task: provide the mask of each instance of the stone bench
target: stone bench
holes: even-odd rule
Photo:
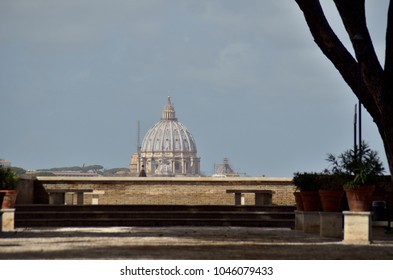
[[[98,205],[99,203],[99,195],[101,195],[105,194],[105,191],[101,191],[95,190],[93,192],[89,193],[86,194],[91,195],[92,195],[92,203],[90,204],[94,205]]]
[[[245,203],[244,193],[254,193],[255,195],[255,205],[261,206],[262,205],[271,205],[272,203],[272,196],[274,192],[270,190],[254,190],[250,189],[240,190],[233,189],[229,190],[226,190],[226,193],[233,193],[234,195],[235,201],[235,205],[244,205]]]
[[[70,193],[75,194],[76,192],[77,198],[77,205],[83,205],[84,203],[84,194],[87,193],[93,193],[93,189],[53,189],[51,190],[47,190],[47,191],[49,195],[49,204],[65,204],[65,197],[66,193]]]

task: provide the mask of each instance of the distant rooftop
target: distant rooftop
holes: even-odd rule
[[[8,160],[0,159],[0,167],[10,167],[11,165],[11,161]]]
[[[213,174],[213,177],[239,177],[240,175],[234,171],[232,167],[230,166],[228,158],[224,158],[223,163],[219,165],[218,166],[215,171],[215,174]]]

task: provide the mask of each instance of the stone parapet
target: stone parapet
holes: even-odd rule
[[[56,189],[83,189],[88,188],[98,192],[99,204],[163,204],[228,205],[234,204],[233,198],[233,194],[227,194],[225,190],[234,189],[245,189],[268,190],[273,190],[272,205],[295,205],[293,193],[295,188],[292,182],[292,178],[245,177],[227,178],[201,177],[148,177],[144,178],[138,177],[94,177],[90,178],[78,177],[37,177],[37,181],[47,190]],[[255,194],[245,194],[245,205],[255,205]],[[65,196],[66,203],[73,198],[69,196]],[[85,199],[86,203],[92,199]]]

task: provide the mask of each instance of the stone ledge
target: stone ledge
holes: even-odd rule
[[[139,182],[143,181],[150,182],[158,182],[162,181],[169,182],[229,182],[254,182],[270,183],[268,182],[277,183],[283,183],[287,184],[292,182],[292,178],[268,177],[237,177],[233,178],[227,177],[228,178],[205,177],[76,177],[44,176],[40,176],[36,179],[42,183],[71,182],[135,182]]]

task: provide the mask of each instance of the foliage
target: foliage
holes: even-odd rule
[[[22,175],[26,173],[26,170],[22,168],[18,167],[10,167],[11,171],[15,172],[14,173],[18,175]]]
[[[348,149],[338,156],[332,154],[328,154],[327,162],[328,160],[331,164],[331,171],[335,174],[340,174],[347,176],[347,180],[344,186],[348,188],[353,188],[357,186],[370,184],[374,184],[376,181],[378,176],[382,175],[384,170],[383,165],[378,155],[377,151],[371,150],[366,142],[362,142],[361,146],[352,149]]]
[[[16,188],[19,178],[10,168],[6,168],[0,167],[0,189],[3,190],[13,190]]]
[[[62,172],[60,171],[77,172],[87,172],[91,171],[96,172],[102,172],[104,168],[102,165],[88,165],[90,166],[85,166],[81,167],[79,166],[65,167],[61,167],[46,169],[42,169],[38,171],[58,172],[57,171]]]
[[[92,171],[94,172],[98,172],[103,171],[104,167],[101,165],[92,165],[88,166],[83,166],[82,168],[82,172]]]
[[[294,173],[294,176],[292,181],[298,191],[318,191],[319,189],[319,185],[317,179],[320,174],[319,173],[311,172],[312,173],[304,172],[298,172]]]
[[[318,176],[317,179],[318,184],[322,190],[343,190],[343,187],[345,183],[348,178],[343,174],[333,174],[325,173]]]
[[[91,165],[87,166],[82,166],[60,167],[45,169],[41,169],[34,173],[34,175],[39,176],[54,176],[56,175],[52,172],[94,172],[101,175],[108,176],[118,176],[119,171],[120,172],[124,172],[125,174],[129,172],[129,168],[118,168],[106,169],[101,165]]]
[[[59,167],[47,169],[38,170],[41,171],[48,171],[59,172],[63,171],[76,172],[80,172],[82,169],[82,167],[77,166],[74,166],[70,167]]]
[[[106,169],[103,174],[105,176],[114,176],[119,172],[124,172],[128,173],[129,171],[129,169],[127,168],[113,168],[111,169]]]
[[[302,11],[307,24],[315,42],[326,57],[330,60],[362,104],[370,114],[378,128],[383,141],[392,179],[393,179],[393,128],[392,124],[393,114],[393,86],[392,82],[393,72],[393,57],[392,53],[393,45],[393,2],[389,5],[387,13],[387,22],[385,46],[386,54],[385,52],[384,68],[379,61],[367,25],[365,1],[341,0],[334,0],[335,5],[347,33],[352,43],[352,48],[348,49],[340,40],[330,25],[320,1],[300,0],[295,0]],[[360,173],[358,177],[363,177]]]

